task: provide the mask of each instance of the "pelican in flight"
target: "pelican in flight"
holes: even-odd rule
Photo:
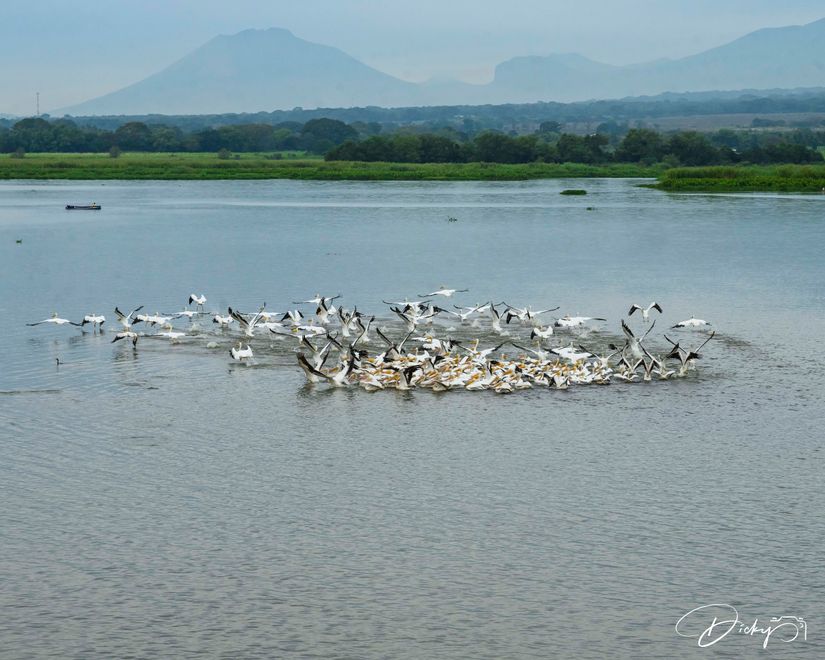
[[[185,309],[175,313],[168,315],[173,319],[184,317],[188,318],[191,322],[195,315],[203,314],[204,312],[187,309]]]
[[[141,322],[141,319],[132,319],[133,315],[134,315],[143,308],[143,304],[133,310],[127,315],[123,314],[116,306],[115,313],[118,321],[122,326],[125,331],[129,331],[134,324]]]
[[[649,304],[646,308],[644,308],[637,304],[633,304],[630,308],[627,316],[632,316],[635,311],[641,311],[644,323],[649,321],[649,315],[652,309],[656,310],[660,313],[662,313],[662,308],[658,303],[654,301]]]
[[[711,325],[708,321],[691,317],[691,318],[677,323],[672,326],[672,328],[693,328],[708,327]]]
[[[36,326],[42,324],[46,324],[61,325],[70,324],[76,326],[82,325],[60,317],[54,312],[51,317],[34,323],[27,323],[26,326]]]
[[[506,313],[506,322],[508,326],[512,318],[517,318],[523,323],[531,323],[538,324],[538,316],[550,312],[558,310],[559,307],[535,311],[529,305],[523,308],[514,307],[504,302],[504,303],[507,308]]]
[[[418,294],[419,296],[424,297],[430,297],[438,295],[440,296],[449,297],[453,296],[455,293],[464,292],[468,292],[470,289],[453,289],[445,288],[442,284],[442,288],[432,292],[425,294]]]
[[[193,302],[197,304],[198,308],[202,308],[208,299],[206,297],[203,293],[199,296],[193,293],[189,295],[188,303],[190,306]]]
[[[695,367],[695,360],[701,358],[699,351],[716,335],[713,331],[708,338],[700,345],[696,349],[689,350],[682,348],[678,342],[674,342],[664,334],[664,336],[667,341],[672,344],[673,348],[667,358],[675,358],[680,361],[681,367],[679,375],[685,375],[688,369]]]
[[[459,310],[459,312],[454,312],[449,310],[438,308],[445,313],[453,316],[459,318],[462,323],[464,323],[475,313],[479,313],[486,310],[488,307],[487,303],[484,305],[478,305],[471,307],[464,307],[454,306],[454,308]]]
[[[582,327],[586,325],[588,321],[606,321],[606,318],[597,317],[575,316],[567,315],[556,320],[554,324],[555,327],[564,328],[573,328]]]
[[[341,297],[342,293],[335,296],[327,297],[322,296],[317,292],[314,297],[310,299],[302,301],[293,301],[293,304],[309,304],[322,305],[326,306],[329,303]]]
[[[121,340],[126,339],[131,340],[133,347],[136,347],[139,335],[135,332],[129,329],[127,329],[117,332],[111,343],[114,343]]]
[[[308,382],[315,384],[328,379],[329,377],[314,366],[310,364],[304,355],[298,352],[298,361],[299,365],[306,375]]]
[[[101,315],[91,314],[86,314],[80,324],[81,328],[82,327],[90,323],[93,327],[93,330],[100,330],[102,326],[105,322],[105,316]]]
[[[626,339],[626,344],[625,348],[629,349],[631,353],[635,358],[640,359],[644,357],[644,349],[641,343],[653,329],[655,325],[655,320],[650,327],[641,338],[636,337],[632,331],[622,319],[622,329]]]
[[[241,313],[229,307],[228,310],[228,315],[238,322],[240,327],[246,336],[252,337],[256,326],[262,325],[262,314],[264,311],[265,303],[254,316],[250,319],[245,318]]]

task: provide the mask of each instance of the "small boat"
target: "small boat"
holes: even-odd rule
[[[67,204],[65,208],[67,210],[101,210],[101,205],[94,203],[86,205],[73,205]]]

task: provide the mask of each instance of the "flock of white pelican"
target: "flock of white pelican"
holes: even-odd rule
[[[644,344],[655,325],[649,314],[664,311],[657,302],[629,307],[628,319],[639,310],[646,331],[634,330],[622,319],[621,335],[607,336],[599,326],[607,320],[597,316],[547,316],[560,308],[535,309],[490,301],[469,306],[440,306],[432,301],[438,297],[445,299],[468,290],[440,288],[414,300],[384,301],[391,314],[378,322],[377,317],[335,303],[341,296],[316,296],[292,303],[297,307],[278,312],[268,310],[265,303],[253,314],[228,307],[226,314],[205,311],[206,295],[190,294],[187,305],[179,312],[144,314],[142,305],[126,313],[115,307],[117,327],[111,342],[126,340],[136,349],[139,339],[146,337],[175,343],[208,339],[207,348],[218,348],[222,339],[233,361],[251,363],[258,352],[277,349],[285,341],[297,355],[297,362],[310,384],[326,384],[333,387],[359,386],[368,391],[388,389],[483,390],[505,393],[538,387],[565,389],[572,385],[661,380],[683,377],[695,369],[702,348],[714,337],[715,331],[691,348],[665,335],[665,350],[651,350]],[[56,315],[28,325],[69,325],[103,334],[106,317],[93,312],[77,322]],[[671,329],[710,330],[710,322],[692,317],[672,325]],[[199,324],[204,318],[212,318],[208,329]],[[183,319],[187,327],[174,326]],[[598,340],[602,350],[593,348]],[[138,333],[138,324],[147,330]]]

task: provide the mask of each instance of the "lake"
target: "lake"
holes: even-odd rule
[[[733,633],[708,650],[675,633],[678,618],[702,604],[732,604],[747,623],[788,615],[812,622],[807,641],[769,640],[774,657],[822,657],[825,424],[825,195],[671,195],[639,187],[635,180],[560,180],[511,183],[203,182],[1,182],[0,196],[0,657],[440,657],[745,657],[762,652],[762,637]],[[520,392],[377,392],[306,385],[290,339],[256,339],[253,365],[234,363],[207,316],[198,336],[175,345],[151,338],[113,344],[114,309],[171,312],[184,308],[190,293],[206,293],[209,311],[286,309],[320,291],[391,324],[385,300],[401,300],[442,286],[471,289],[444,303],[502,302],[608,319],[583,343],[614,340],[631,303],[661,303],[648,345],[664,352],[663,331],[694,347],[708,334],[667,328],[693,315],[710,321],[718,335],[703,349],[696,373],[673,381]],[[72,327],[26,326],[55,312],[75,321],[92,312],[106,314],[108,332],[99,334]],[[100,212],[64,211],[65,203],[101,203]],[[564,188],[586,188],[586,197],[560,196]]]

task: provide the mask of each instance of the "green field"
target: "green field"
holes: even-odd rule
[[[659,182],[650,186],[662,190],[680,192],[825,192],[825,164],[819,165],[726,166],[712,167],[676,168],[665,171],[659,177]]]
[[[118,158],[112,158],[107,154],[27,154],[22,159],[0,154],[0,179],[153,180],[264,179],[351,180],[519,180],[574,177],[656,177],[662,168],[620,164],[602,165],[537,163],[523,164],[467,163],[439,163],[417,164],[336,161],[326,162],[321,158],[297,154],[281,154],[279,159],[270,154],[240,154],[227,159],[219,159],[215,153],[124,153]]]

